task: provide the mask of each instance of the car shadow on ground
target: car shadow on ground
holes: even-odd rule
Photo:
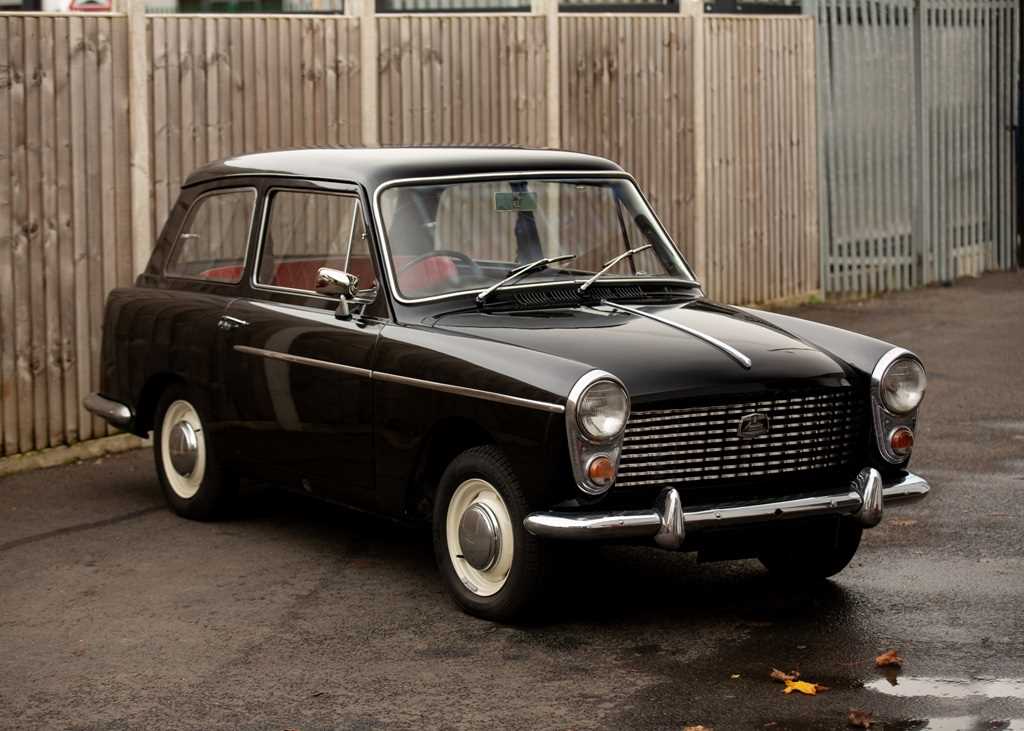
[[[669,616],[674,621],[699,625],[703,622],[766,623],[832,620],[839,622],[849,618],[851,597],[840,583],[828,581],[801,588],[783,584],[771,578],[756,560],[700,563],[694,554],[669,552],[643,545],[577,545],[557,547],[557,567],[546,604],[526,625],[606,624],[663,625]],[[300,542],[329,556],[374,560],[376,566],[414,582],[435,581],[441,587],[435,564],[429,526],[404,524],[317,500],[308,496],[266,485],[248,485],[230,522],[236,527],[249,526],[256,530],[270,530],[280,534],[277,539]]]

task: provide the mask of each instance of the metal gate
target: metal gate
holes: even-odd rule
[[[817,19],[821,188],[822,284],[827,293],[854,294],[905,288],[1017,265],[1014,131],[1017,111],[1018,9],[1016,0],[818,0],[804,5]]]

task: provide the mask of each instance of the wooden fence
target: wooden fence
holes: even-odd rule
[[[706,247],[709,259],[701,272],[711,292],[727,301],[769,301],[816,289],[819,273],[814,54],[814,20],[807,17],[709,17],[705,19],[705,48],[706,200]]]
[[[813,41],[806,20],[672,15],[269,16],[0,15],[0,457],[110,434],[110,428],[81,409],[81,399],[95,388],[105,292],[131,281],[189,170],[210,160],[246,151],[296,146],[425,143],[553,144],[612,157],[634,173],[678,243],[707,282],[711,296],[740,303],[803,295],[818,290],[814,160]],[[145,57],[148,75],[129,62],[136,50]],[[140,95],[130,79],[137,77],[144,86]]]

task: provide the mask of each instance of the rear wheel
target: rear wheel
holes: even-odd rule
[[[527,501],[507,460],[497,447],[483,446],[467,450],[452,461],[441,478],[434,506],[433,531],[435,554],[441,575],[450,594],[467,612],[483,618],[498,621],[510,621],[522,617],[535,607],[542,593],[549,568],[544,544],[525,530],[523,520],[528,512]]]
[[[829,521],[802,526],[796,532],[787,532],[777,540],[776,544],[762,551],[759,555],[760,561],[773,575],[790,582],[805,583],[820,581],[839,573],[849,564],[858,549],[863,530],[861,525],[851,520],[841,520],[837,522]]]
[[[153,444],[157,474],[169,506],[180,516],[197,520],[210,520],[223,513],[235,492],[237,481],[222,467],[207,435],[200,398],[181,386],[171,386],[164,392],[157,406]]]

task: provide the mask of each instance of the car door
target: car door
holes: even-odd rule
[[[173,373],[182,379],[205,403],[211,439],[220,442],[225,379],[220,355],[218,322],[230,303],[244,287],[244,271],[258,202],[258,189],[247,181],[232,181],[229,185],[219,181],[200,188],[183,190],[162,235],[172,240],[158,264],[160,289],[167,291],[167,297],[151,294],[148,306],[134,317],[151,323],[149,330],[152,342],[133,343],[141,367],[136,377],[141,379],[145,373]],[[142,390],[141,381],[134,392]]]
[[[375,346],[383,323],[383,300],[355,310],[350,320],[336,317],[337,299],[315,294],[314,285],[319,267],[359,270],[362,285],[377,277],[370,255],[360,201],[352,186],[311,184],[267,188],[264,198],[260,241],[250,266],[249,290],[231,302],[222,320],[228,381],[228,396],[239,459],[259,475],[281,480],[328,499],[370,509],[374,508],[373,413],[371,374]]]

